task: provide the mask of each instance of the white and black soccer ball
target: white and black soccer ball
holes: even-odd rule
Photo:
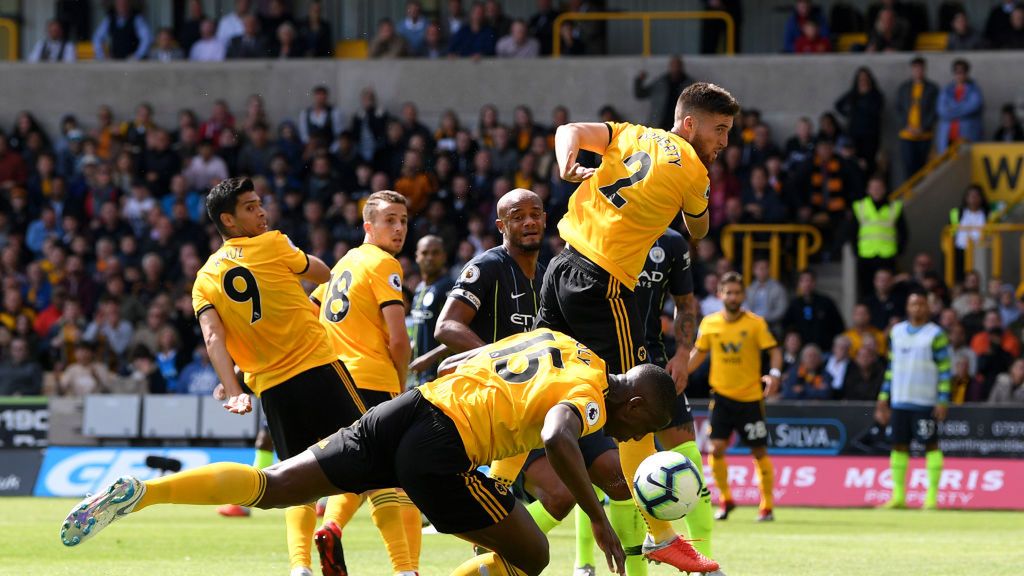
[[[699,500],[704,487],[697,465],[681,454],[668,451],[661,451],[650,456],[641,463],[633,478],[634,491],[637,502],[653,517],[661,520],[672,521],[681,518],[690,512]]]

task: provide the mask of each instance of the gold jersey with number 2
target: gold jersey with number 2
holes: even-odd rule
[[[481,465],[543,447],[540,434],[547,412],[560,402],[572,408],[581,419],[583,436],[596,431],[603,426],[607,416],[604,398],[607,388],[606,364],[582,344],[564,334],[545,329],[514,335],[482,348],[453,372],[418,388],[422,395],[454,421],[472,464]]]
[[[561,237],[575,249],[594,262],[630,289],[634,288],[643,269],[649,249],[664,232],[681,210],[691,217],[700,217],[707,209],[709,186],[707,170],[689,143],[680,136],[664,130],[625,123],[607,123],[609,130],[609,142],[599,167],[593,176],[580,184],[570,199],[568,212],[558,225]]]
[[[211,256],[198,273],[192,291],[193,307],[197,317],[210,308],[216,309],[224,326],[226,347],[232,359],[244,373],[246,383],[257,395],[299,373],[335,361],[333,350],[301,285],[299,275],[308,270],[309,262],[306,254],[294,246],[287,236],[277,231],[268,231],[258,236],[230,238]]]

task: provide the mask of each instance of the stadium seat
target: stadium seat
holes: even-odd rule
[[[148,395],[143,398],[142,438],[192,438],[198,433],[199,397],[190,395]]]
[[[368,42],[364,40],[341,40],[336,43],[335,54],[335,58],[344,59],[366,59],[368,56]]]
[[[837,52],[851,52],[854,46],[865,46],[868,41],[868,35],[864,33],[850,33],[839,35],[836,46]]]
[[[139,435],[141,400],[139,395],[105,395],[93,394],[85,397],[83,422],[82,429],[84,435],[105,438],[133,438]]]
[[[925,32],[918,35],[916,39],[915,46],[915,51],[945,51],[948,44],[948,34],[945,32]]]
[[[95,60],[95,51],[92,43],[88,41],[84,41],[75,43],[76,58],[80,61],[83,60]]]
[[[242,416],[228,412],[222,407],[223,402],[210,396],[205,396],[200,399],[199,413],[200,422],[199,437],[213,439],[247,439],[254,438],[256,434],[258,418],[257,414],[260,404],[254,400],[254,410],[248,414]]]

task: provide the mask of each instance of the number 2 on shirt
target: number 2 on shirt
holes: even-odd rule
[[[649,173],[652,166],[652,160],[649,154],[645,151],[639,150],[622,160],[624,166],[628,169],[634,164],[639,163],[637,170],[630,175],[619,179],[608,185],[600,187],[599,190],[615,207],[620,209],[627,203],[627,199],[619,194],[620,190],[635,185],[646,177]]]

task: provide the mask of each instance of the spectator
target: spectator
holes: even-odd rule
[[[634,79],[633,86],[633,94],[636,99],[650,99],[650,110],[648,118],[649,125],[671,131],[675,121],[675,108],[680,93],[688,86],[694,83],[694,79],[685,73],[684,65],[681,57],[674,55],[669,58],[667,71],[648,84],[644,84],[648,73],[642,69]]]
[[[937,118],[936,109],[939,90],[936,84],[926,78],[926,61],[918,55],[911,62],[911,78],[902,83],[898,89],[896,109],[903,126],[899,133],[901,158],[904,172],[904,178],[908,178],[916,173],[927,161],[931,146],[935,122]]]
[[[953,17],[947,43],[947,50],[953,52],[984,49],[987,46],[985,40],[971,25],[967,15],[963,10],[959,10]]]
[[[171,141],[170,136],[165,130],[155,129],[148,133],[146,139],[147,145],[141,156],[139,164],[139,171],[142,175],[144,180],[156,197],[163,197],[169,192],[171,180],[181,171],[181,159],[171,148]]]
[[[20,290],[15,287],[4,289],[3,302],[3,306],[0,310],[0,325],[11,331],[15,330],[20,317],[25,317],[32,323],[35,318],[35,311],[31,308],[25,305],[24,298]]]
[[[200,26],[200,39],[195,42],[190,49],[189,58],[192,61],[205,62],[214,62],[223,61],[226,55],[225,50],[225,46],[215,35],[215,27],[213,21],[209,19],[204,19]]]
[[[949,221],[956,229],[954,240],[954,270],[957,280],[964,279],[964,271],[965,251],[970,247],[977,247],[981,239],[980,227],[985,226],[988,222],[989,207],[980,186],[972,184],[967,190],[959,208],[950,209]]]
[[[1019,6],[1018,0],[1005,0],[992,7],[987,18],[984,32],[985,38],[990,46],[998,46],[1000,42],[1006,35],[1012,26],[1012,14]]]
[[[299,43],[305,47],[307,56],[318,58],[327,58],[332,56],[334,52],[334,45],[330,23],[323,19],[323,3],[319,0],[312,0],[308,6],[307,18],[302,21],[299,26]]]
[[[11,340],[9,347],[9,357],[0,364],[0,397],[7,396],[25,396],[38,395],[42,393],[42,370],[38,362],[31,358],[31,353],[28,341],[20,336]]]
[[[824,364],[821,350],[816,344],[809,344],[801,350],[799,365],[790,369],[783,384],[781,398],[788,400],[802,400],[806,399],[823,400],[831,398],[832,394],[832,386],[831,375],[823,370]]]
[[[157,369],[166,383],[167,392],[172,393],[180,392],[179,383],[179,375],[187,361],[180,352],[180,340],[177,332],[171,325],[165,325],[158,334],[156,352],[154,359]]]
[[[383,18],[378,23],[376,36],[370,41],[369,52],[369,58],[400,58],[408,56],[410,51],[407,41],[402,35],[396,34],[394,26],[391,20],[387,18]]]
[[[993,140],[1004,142],[1015,142],[1024,141],[1024,130],[1018,117],[1017,117],[1015,104],[1007,103],[1002,106],[1000,117],[1000,126],[993,136]]]
[[[552,0],[537,0],[537,12],[531,16],[528,22],[528,27],[531,35],[539,41],[542,55],[546,56],[552,54],[553,30],[553,26],[555,19],[559,16],[559,12],[554,8]]]
[[[250,15],[251,0],[235,0],[234,6],[235,10],[221,17],[217,23],[216,28],[215,36],[222,46],[228,46],[233,39],[245,33],[245,18]]]
[[[273,56],[279,59],[287,59],[302,58],[306,56],[305,47],[302,45],[295,28],[290,22],[286,21],[280,24],[276,29],[276,41]]]
[[[28,171],[24,160],[20,154],[10,148],[7,137],[0,131],[0,190],[9,190],[17,185],[19,186],[24,185],[28,177]]]
[[[401,21],[397,27],[398,35],[403,38],[408,48],[408,55],[420,55],[426,46],[426,33],[428,25],[426,20],[422,14],[422,7],[419,0],[411,0],[406,3],[405,18]]]
[[[577,27],[575,27],[571,21],[563,21],[560,26],[559,30],[560,46],[560,53],[564,55],[573,56],[583,55],[587,53],[587,49]]]
[[[988,345],[986,350],[978,356],[978,374],[966,396],[966,401],[983,401],[989,397],[999,375],[1009,371],[1012,364],[1018,356],[1013,356],[999,344],[1005,333],[1000,329],[995,329],[989,334],[987,339]]]
[[[1024,6],[1018,5],[1011,13],[1009,27],[998,40],[996,47],[1006,50],[1017,50],[1024,49]]]
[[[877,18],[871,31],[866,49],[867,52],[890,52],[911,50],[914,40],[914,35],[908,22],[897,15],[895,10],[887,7],[881,9],[878,13]]]
[[[719,279],[718,275],[713,272],[704,277],[703,285],[706,295],[699,303],[700,316],[705,317],[720,311],[724,309],[724,303],[718,296],[718,287]]]
[[[260,35],[259,20],[254,14],[246,14],[243,19],[243,32],[231,38],[226,45],[226,59],[233,59],[267,58],[271,55],[265,38]]]
[[[1000,292],[998,298],[998,311],[1000,314],[1003,326],[1005,326],[1016,336],[1017,332],[1011,327],[1022,318],[1021,301],[1016,298],[1015,294],[1015,290],[1012,284],[1001,284]]]
[[[270,162],[277,149],[269,142],[268,127],[264,123],[257,123],[249,132],[248,137],[239,152],[237,162],[238,174],[252,177],[258,176],[271,177]]]
[[[881,119],[884,106],[884,98],[871,71],[866,67],[861,67],[856,70],[853,86],[835,103],[835,108],[847,121],[847,135],[852,139],[857,156],[866,167],[866,173],[873,173],[879,146],[881,131]]]
[[[474,2],[470,8],[468,21],[453,34],[449,46],[449,56],[457,56],[478,58],[482,56],[495,56],[496,32],[485,22],[483,5],[479,2]]]
[[[808,19],[803,22],[801,29],[801,33],[794,43],[793,52],[800,54],[811,54],[832,52],[832,44],[828,37],[822,36],[820,30],[820,24],[814,20]]]
[[[73,362],[63,370],[58,379],[57,393],[61,396],[70,396],[81,397],[89,394],[106,392],[116,378],[105,365],[96,361],[94,356],[95,344],[85,340],[80,340],[74,346]]]
[[[1017,358],[1012,364],[1008,372],[1003,373],[998,376],[990,394],[987,399],[990,404],[1004,405],[1005,404],[1024,404],[1024,359]]]
[[[448,11],[447,20],[445,28],[445,35],[450,38],[456,34],[465,23],[465,15],[462,8],[462,0],[448,0]]]
[[[504,14],[502,5],[499,0],[486,0],[484,3],[484,9],[485,21],[494,31],[497,38],[501,38],[510,34],[512,24],[513,20]]]
[[[885,361],[880,356],[873,345],[863,345],[854,354],[854,362],[847,368],[847,377],[844,384],[842,399],[850,401],[875,401],[883,383],[886,367]]]
[[[177,39],[180,47],[184,54],[189,55],[192,45],[201,38],[200,30],[202,21],[206,19],[203,9],[203,4],[201,0],[189,0],[186,7],[185,19],[177,33]]]
[[[962,360],[966,363],[968,375],[973,378],[977,371],[978,356],[968,343],[966,331],[962,323],[956,322],[950,326],[948,330],[950,342],[951,359],[953,360],[955,366],[957,361]]]
[[[1013,357],[1017,358],[1021,356],[1021,341],[1010,331],[1004,329],[1000,313],[995,310],[985,311],[983,330],[972,337],[970,341],[970,347],[979,358],[989,349],[990,341],[994,341],[996,345],[1004,350]]]
[[[114,0],[113,9],[109,11],[95,31],[92,40],[96,60],[109,58],[117,60],[139,60],[144,58],[148,53],[152,38],[150,28],[140,13],[132,7],[132,0]],[[105,45],[109,44],[109,53]]]
[[[863,302],[868,308],[873,326],[882,331],[887,331],[894,324],[903,318],[903,312],[906,306],[906,299],[904,294],[897,293],[894,289],[893,272],[888,268],[879,268],[873,276],[873,291],[864,298]]]
[[[813,123],[809,117],[801,117],[798,121],[793,136],[786,140],[784,152],[785,156],[784,167],[786,171],[791,170],[812,157],[815,149],[815,139]]]
[[[68,41],[65,35],[64,28],[59,20],[52,19],[47,22],[47,36],[37,42],[26,59],[30,62],[57,62],[72,63],[76,61],[76,48],[74,43]]]
[[[353,116],[349,130],[357,138],[359,153],[365,161],[372,162],[377,151],[384,146],[386,139],[386,133],[389,117],[386,111],[378,105],[376,93],[372,88],[364,88],[360,95],[360,107]]]
[[[42,207],[39,218],[33,221],[28,228],[25,240],[25,244],[37,257],[42,254],[45,241],[51,238],[56,239],[60,239],[63,233],[57,220],[57,216],[52,206],[47,205]]]
[[[833,341],[831,353],[827,355],[823,372],[828,375],[827,380],[831,381],[832,398],[837,399],[842,397],[847,381],[852,371],[852,364],[850,351],[852,347],[851,340],[841,333]]]
[[[798,222],[813,224],[823,232],[829,256],[837,256],[849,233],[850,205],[852,199],[861,193],[861,172],[855,165],[835,154],[835,143],[823,138],[816,142],[814,156],[795,169],[794,175],[787,181],[789,201]]]
[[[942,154],[950,144],[964,141],[971,142],[980,140],[982,136],[982,124],[983,96],[979,86],[969,77],[970,65],[966,60],[956,59],[952,66],[954,80],[942,89],[938,97],[937,110],[939,121],[936,137],[936,152]]]
[[[435,21],[431,21],[427,26],[425,33],[423,47],[415,56],[431,59],[445,58],[448,53],[448,47],[444,40],[440,25]]]
[[[207,190],[221,181],[229,177],[227,166],[223,159],[215,155],[212,140],[203,140],[199,146],[199,152],[189,163],[183,173],[191,188],[195,190]]]
[[[182,49],[178,47],[171,29],[165,27],[158,30],[156,41],[148,55],[149,60],[157,62],[169,62],[183,60],[184,56]]]
[[[777,331],[786,312],[788,304],[788,296],[782,284],[769,276],[770,270],[768,260],[759,259],[754,262],[752,267],[753,279],[746,289],[747,296],[746,303],[749,310],[765,319],[773,331]]]
[[[874,176],[868,181],[867,196],[853,204],[854,221],[857,241],[856,246],[857,261],[858,293],[862,296],[868,293],[879,269],[895,270],[896,258],[907,241],[908,233],[901,200],[889,200],[884,179],[880,176]]]
[[[182,369],[178,383],[177,392],[186,394],[199,395],[210,395],[219,383],[219,379],[210,362],[207,350],[205,345],[200,345],[195,347],[191,362]]]
[[[126,357],[133,333],[133,328],[131,323],[121,317],[120,303],[108,297],[101,300],[94,319],[87,327],[83,335],[85,340],[102,344],[106,350],[110,352],[119,365]]]
[[[260,18],[260,27],[266,36],[270,47],[271,53],[276,55],[280,54],[280,46],[279,46],[281,30],[281,25],[287,23],[291,26],[292,24],[292,18],[289,11],[289,7],[284,0],[267,0],[261,5],[265,8],[261,11]],[[297,57],[301,56],[301,49],[295,50],[296,54],[288,57]],[[292,33],[297,35],[292,25]]]
[[[409,214],[411,219],[417,216],[426,206],[429,200],[437,190],[437,184],[432,175],[424,169],[422,157],[419,152],[410,150],[405,152],[400,175],[393,186],[395,190],[409,199]]]
[[[540,44],[535,38],[528,36],[527,24],[522,20],[518,19],[512,22],[509,34],[503,37],[497,42],[496,49],[497,57],[512,58],[536,58],[540,52]]]
[[[799,38],[805,22],[810,20],[817,23],[820,36],[829,37],[829,30],[822,10],[817,6],[812,5],[809,0],[797,0],[785,24],[783,44],[783,51],[787,53],[795,52],[797,38]]]
[[[716,19],[706,19],[700,21],[701,31],[701,54],[720,54],[726,52],[726,25],[724,21]],[[742,4],[740,0],[704,0],[704,11],[720,11],[728,13],[732,19],[734,28],[734,49],[736,53],[740,53],[740,41],[742,37]]]
[[[162,394],[167,392],[167,384],[157,367],[153,353],[144,345],[137,345],[132,349],[131,358],[130,373],[128,377],[123,379],[121,387],[125,389],[118,392],[124,393],[145,394]]]
[[[816,276],[812,270],[804,270],[799,274],[796,296],[790,303],[783,321],[787,330],[793,329],[799,333],[803,342],[816,344],[820,348],[830,345],[835,336],[843,332],[845,328],[844,322],[831,298],[816,292]]]
[[[311,138],[315,138],[322,144],[327,144],[334,141],[341,133],[344,128],[344,123],[342,111],[329,103],[328,88],[324,85],[318,85],[312,89],[312,105],[300,112],[298,119],[298,135],[302,142],[308,144]]]

